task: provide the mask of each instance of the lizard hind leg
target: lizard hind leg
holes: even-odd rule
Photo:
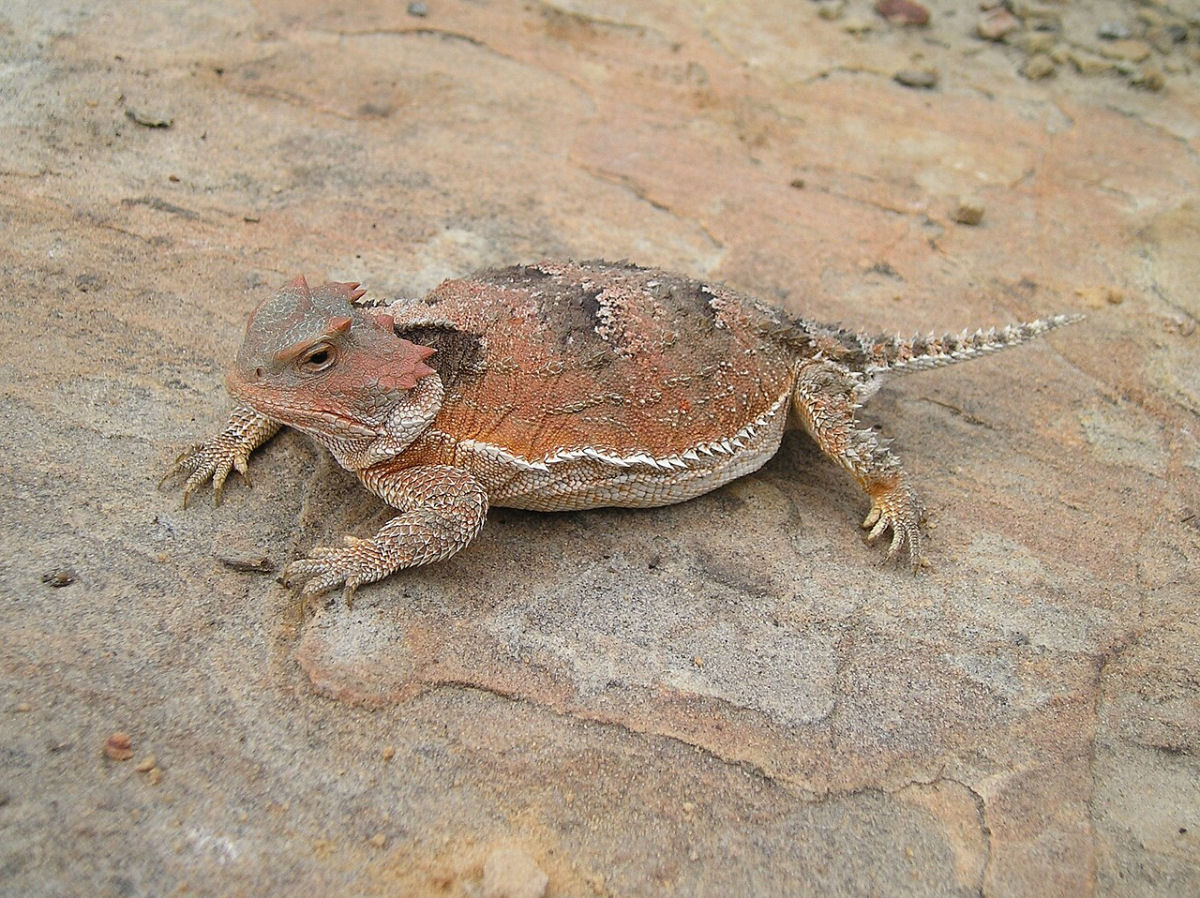
[[[867,540],[873,542],[890,528],[892,537],[886,556],[893,561],[907,550],[907,559],[914,571],[923,565],[921,523],[924,517],[923,506],[913,490],[897,456],[879,441],[873,432],[861,426],[854,414],[874,385],[846,368],[828,360],[813,360],[799,367],[793,389],[792,402],[795,413],[821,450],[851,474],[870,498],[871,508],[861,526],[868,531]]]

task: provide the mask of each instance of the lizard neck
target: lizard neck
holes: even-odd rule
[[[310,434],[330,451],[341,466],[351,471],[360,471],[401,454],[430,426],[441,408],[444,392],[440,377],[436,373],[424,376],[400,403],[396,403],[384,416],[375,434],[366,435],[310,430]]]

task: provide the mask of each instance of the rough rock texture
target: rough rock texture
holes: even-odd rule
[[[1179,895],[1200,893],[1200,350],[1200,23],[1170,6],[1081,1],[1021,20],[1028,42],[979,40],[977,8],[931,1],[927,28],[894,28],[861,1],[826,19],[819,4],[435,1],[416,17],[400,2],[16,3],[0,8],[0,289],[10,353],[0,380],[0,886],[4,894],[480,895],[487,857],[516,845],[548,878],[546,895]],[[881,566],[852,533],[865,510],[853,486],[799,435],[760,473],[680,507],[548,515],[499,510],[476,545],[450,561],[363,589],[355,607],[301,608],[269,571],[346,531],[367,533],[389,513],[303,438],[284,434],[260,454],[252,492],[235,482],[219,510],[153,488],[177,449],[213,429],[228,407],[221,383],[251,306],[292,275],[364,282],[376,297],[416,293],[477,267],[545,257],[602,256],[712,277],[812,317],[883,329],[950,329],[1083,309],[1090,320],[1041,344],[891,385],[867,410],[896,443],[934,513],[928,574],[916,579]],[[1152,48],[1156,91],[1143,70],[1059,66],[1056,78],[1032,83],[1017,73],[1027,51],[1100,55],[1099,26],[1118,20]],[[913,91],[891,77],[914,67],[938,71],[937,89]],[[987,205],[975,228],[952,220],[962,194]],[[128,734],[128,761],[105,755],[114,734]]]

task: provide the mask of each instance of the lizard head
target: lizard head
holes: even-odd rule
[[[309,433],[328,446],[352,446],[357,450],[382,437],[394,444],[403,431],[411,431],[408,442],[427,426],[440,407],[441,389],[419,388],[425,379],[438,380],[434,370],[424,362],[435,350],[409,342],[394,334],[392,318],[354,303],[366,292],[353,283],[328,283],[312,289],[300,276],[258,306],[250,316],[242,345],[226,382],[231,395],[267,416]]]

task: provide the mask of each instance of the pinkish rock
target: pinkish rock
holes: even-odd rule
[[[1001,41],[1009,34],[1021,27],[1020,20],[1007,10],[1001,7],[991,10],[981,18],[976,28],[976,32],[979,37],[991,41]]]
[[[924,26],[928,24],[930,17],[928,9],[913,0],[877,0],[875,7],[876,12],[893,24],[907,26]]]

